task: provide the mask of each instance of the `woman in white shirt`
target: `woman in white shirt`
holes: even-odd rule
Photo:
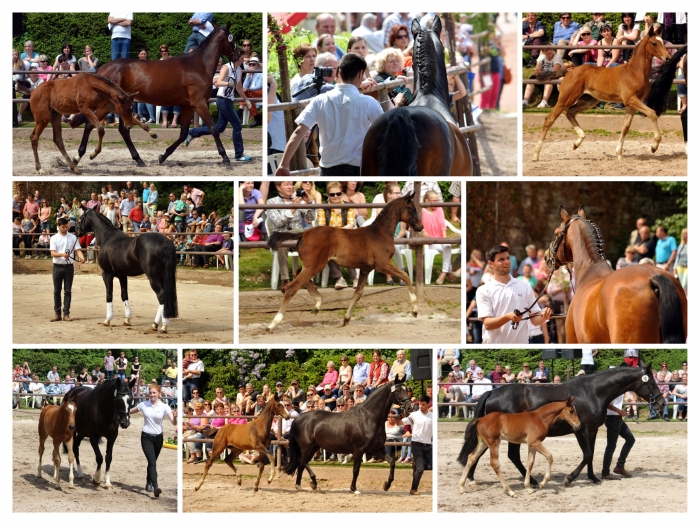
[[[173,426],[177,424],[177,411],[173,411],[168,405],[160,401],[160,385],[150,383],[148,392],[149,400],[140,403],[130,410],[131,415],[142,411],[144,418],[144,424],[141,436],[141,446],[148,463],[147,470],[147,479],[146,490],[153,493],[157,499],[162,492],[158,485],[156,465],[163,443],[163,419],[167,416]]]

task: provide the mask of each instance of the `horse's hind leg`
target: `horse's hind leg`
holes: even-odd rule
[[[585,134],[577,121],[576,116],[579,113],[593,107],[599,103],[597,99],[589,95],[582,95],[579,99],[573,106],[569,107],[566,113],[566,117],[572,125],[577,134],[578,137],[572,146],[575,151],[581,144],[585,138]]]
[[[313,280],[309,280],[304,286],[305,286],[307,290],[314,300],[314,308],[313,313],[316,314],[320,311],[322,303],[323,298],[316,286],[313,282]]]
[[[533,466],[534,466],[536,451],[533,445],[532,447],[528,447],[528,457],[527,468],[524,483],[529,495],[535,492],[531,487],[530,478]],[[544,479],[540,487],[543,487],[546,482]]]
[[[533,156],[533,161],[536,162],[539,160],[539,155],[541,150],[547,133],[558,117],[566,108],[562,100],[563,96],[560,92],[559,101],[545,119],[538,142],[537,142]]]
[[[405,283],[410,298],[413,317],[417,317],[418,303],[417,297],[412,284],[411,283],[409,275],[396,267],[390,259],[383,267],[376,266],[375,270],[376,270],[400,279]]]
[[[151,272],[151,274],[147,274],[151,288],[156,294],[158,300],[159,306],[156,316],[150,329],[153,333],[158,331],[158,326],[161,325],[160,332],[163,333],[167,333],[167,327],[171,321],[164,316],[165,300],[165,290],[162,281],[162,275],[159,271],[156,276],[155,272]]]
[[[500,469],[499,456],[499,450],[500,438],[494,442],[489,444],[490,458],[490,462],[491,466],[496,474],[502,485],[506,493],[512,497],[516,496],[514,492],[510,488],[505,478]]]
[[[355,290],[349,307],[344,318],[343,325],[344,327],[350,322],[352,315],[353,310],[356,304],[362,296],[363,292],[369,273],[368,271],[362,270],[359,277],[357,286]]]
[[[113,282],[114,276],[103,271],[102,276],[106,290],[106,318],[101,324],[105,326],[110,326],[113,315]]]
[[[120,276],[119,279],[121,291],[121,298],[123,302],[125,311],[124,316],[124,326],[131,326],[131,320],[133,316],[129,302],[128,297],[128,285],[126,276]]]
[[[226,441],[225,436],[222,436],[222,439],[217,440],[218,432],[216,437],[215,435],[214,441],[212,445],[212,450],[207,459],[205,466],[204,471],[199,481],[195,487],[195,491],[199,490],[204,482],[207,475],[213,463],[223,452],[226,448]],[[236,471],[235,467],[231,463],[230,465],[231,467]]]
[[[286,290],[282,304],[279,311],[267,328],[267,332],[272,332],[275,327],[283,320],[284,315],[289,303],[292,298],[302,286],[306,286],[310,280],[318,272],[314,272],[314,267],[310,266],[304,265],[300,273],[294,280],[290,282]]]
[[[73,453],[75,460],[77,472],[77,476],[79,479],[84,477],[84,475],[80,463],[79,452],[79,448],[81,443],[84,438],[76,434],[74,437],[72,447]]]
[[[470,454],[459,483],[460,493],[463,494],[467,492],[465,488],[465,484],[468,478],[469,480],[469,486],[476,486],[476,483],[473,478],[473,471],[479,459],[488,448],[485,442],[479,439],[475,450]]]
[[[54,142],[66,161],[69,167],[74,173],[79,174],[81,173],[77,166],[67,153],[65,149],[62,137],[61,119],[62,117],[60,113],[53,111],[52,114],[52,122],[53,138]]]
[[[38,153],[38,145],[39,139],[44,130],[48,124],[48,120],[39,120],[37,119],[33,130],[30,135],[30,139],[34,155],[35,161],[35,167],[39,174],[44,174],[40,163]],[[37,118],[35,115],[35,119]]]

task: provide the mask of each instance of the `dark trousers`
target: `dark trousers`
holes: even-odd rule
[[[114,375],[114,371],[112,369],[111,371],[105,370],[105,380],[112,380]]]
[[[595,365],[593,364],[580,364],[580,369],[584,371],[586,374],[590,374],[595,372]]]
[[[56,315],[61,315],[61,292],[63,287],[64,292],[63,301],[63,311],[64,315],[70,314],[71,297],[71,293],[74,275],[74,269],[72,264],[58,265],[54,264],[52,274],[53,278],[54,296],[54,311]]]
[[[12,240],[13,253],[18,257],[20,256],[20,244],[22,240],[22,238],[16,235],[13,235]]]
[[[635,442],[634,436],[628,426],[620,416],[614,416],[608,415],[605,419],[605,424],[607,431],[607,445],[604,453],[602,473],[604,475],[609,474],[613,456],[616,448],[618,437],[622,437],[626,443],[623,446],[619,457],[616,466],[620,468],[624,468],[627,457]]]
[[[544,336],[543,334],[533,336],[529,337],[529,344],[543,344],[545,343]]]
[[[151,483],[154,488],[158,487],[158,479],[156,466],[157,460],[162,448],[163,442],[163,434],[153,435],[143,432],[141,433],[141,446],[148,463],[147,468],[147,484]]]
[[[219,134],[223,133],[228,123],[232,124],[232,137],[236,159],[244,155],[244,147],[242,135],[242,126],[239,118],[235,111],[231,100],[221,97],[217,97],[216,101],[218,109],[218,120],[215,126],[216,130]],[[190,131],[190,135],[194,138],[211,134],[206,126],[194,128]]]
[[[210,253],[215,252],[221,249],[221,245],[210,245],[208,246],[201,246],[195,251],[202,252],[206,252]],[[194,264],[197,266],[203,266],[209,258],[208,256],[194,255]]]
[[[189,402],[192,398],[192,390],[199,389],[200,379],[196,378],[197,379],[191,379],[183,380],[183,402]]]
[[[432,445],[411,441],[411,449],[414,461],[415,469],[413,473],[413,478],[411,488],[411,490],[417,490],[422,476],[425,470],[432,470]]]
[[[351,176],[356,177],[360,175],[360,167],[347,164],[336,165],[338,166],[326,167],[320,167],[320,176],[332,176],[336,177],[341,176]]]

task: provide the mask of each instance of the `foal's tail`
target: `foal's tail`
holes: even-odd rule
[[[285,241],[290,240],[298,240],[297,246],[298,246],[302,236],[302,232],[286,232],[278,231],[272,233],[268,240],[267,244],[269,248],[273,250],[277,250],[280,244]]]
[[[164,289],[165,295],[164,312],[163,316],[169,319],[178,318],[178,305],[176,287],[176,262],[177,258],[175,245],[168,243],[165,248],[163,264],[164,266]]]
[[[289,449],[289,460],[282,467],[284,472],[289,475],[293,475],[296,471],[299,465],[300,458],[301,454],[301,449],[294,435],[290,433],[290,435],[288,439],[289,443],[288,447]]]
[[[478,444],[477,425],[481,418],[474,417],[467,426],[465,432],[465,437],[463,446],[457,460],[462,466],[466,466],[470,454],[474,451]]]
[[[671,86],[674,79],[676,70],[681,59],[687,53],[687,45],[677,51],[673,56],[671,60],[661,66],[656,77],[651,83],[649,93],[643,103],[654,111],[658,117],[666,111],[668,104]]]
[[[379,175],[385,180],[394,180],[397,175],[412,177],[418,176],[417,165],[418,150],[420,146],[409,111],[405,108],[396,108],[384,114],[387,122],[383,139],[379,142],[378,152],[380,160]]]
[[[686,340],[684,322],[684,314],[682,304],[678,292],[673,284],[671,275],[660,273],[651,278],[651,287],[659,301],[660,339],[662,343],[679,344],[685,344]]]

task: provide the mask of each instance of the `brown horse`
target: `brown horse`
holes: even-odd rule
[[[290,415],[275,393],[273,399],[268,401],[265,407],[257,418],[243,425],[225,425],[215,435],[211,453],[207,459],[202,477],[195,487],[196,491],[200,489],[213,463],[224,451],[229,450],[225,462],[234,472],[237,476],[237,483],[240,487],[242,483],[242,474],[238,474],[237,470],[233,463],[240,453],[246,450],[257,450],[261,453],[258,465],[259,470],[254,490],[256,493],[264,470],[263,456],[267,456],[270,461],[271,469],[268,484],[273,481],[275,473],[275,459],[268,450],[271,442],[270,430],[273,417],[277,415],[289,420]]]
[[[158,158],[161,165],[187,137],[190,121],[195,110],[211,132],[224,164],[230,165],[230,161],[222,144],[211,117],[208,101],[211,94],[212,79],[220,56],[225,54],[230,64],[237,60],[241,52],[236,46],[234,36],[229,32],[230,24],[226,28],[218,27],[190,54],[178,56],[165,60],[143,60],[122,58],[110,61],[100,68],[100,74],[116,82],[126,91],[138,91],[140,102],[164,106],[181,106],[181,128],[179,138]],[[119,130],[133,158],[140,167],[146,167],[133,144],[128,130],[120,121]],[[92,126],[88,124],[85,129],[82,141],[78,151],[80,158],[84,155]],[[73,119],[72,128],[82,123],[85,119]],[[97,115],[101,120],[109,112],[104,110]]]
[[[451,114],[446,69],[444,59],[444,48],[440,40],[442,28],[440,18],[435,16],[432,29],[421,30],[419,22],[415,19],[411,28],[414,38],[414,75],[415,97],[409,106],[389,110],[372,123],[363,143],[361,170],[362,176],[378,176],[386,180],[395,179],[398,172],[403,176],[470,176],[472,172],[472,161],[469,146]]]
[[[542,454],[548,461],[546,473],[539,487],[543,488],[550,479],[553,456],[542,444],[550,429],[557,421],[562,420],[570,424],[575,431],[581,425],[573,402],[575,398],[570,396],[566,400],[547,404],[535,410],[519,413],[492,412],[482,417],[472,419],[465,432],[465,444],[471,452],[459,484],[461,494],[466,493],[465,484],[469,472],[473,465],[488,447],[490,453],[491,465],[506,492],[512,497],[517,496],[510,488],[500,469],[499,460],[499,447],[501,438],[511,443],[528,445],[528,463],[525,478],[525,485],[530,495],[534,492],[530,483],[530,475],[534,464],[536,452]],[[471,480],[468,485],[475,486],[476,482]]]
[[[71,390],[64,397],[60,406],[48,405],[43,408],[40,415],[38,430],[39,436],[39,464],[37,472],[37,477],[42,478],[42,459],[45,448],[44,443],[48,436],[53,437],[53,451],[54,477],[57,486],[60,490],[60,471],[61,457],[59,448],[62,443],[68,454],[69,466],[69,487],[74,488],[73,479],[74,481],[73,469],[75,458],[73,451],[73,442],[77,405]]]
[[[559,97],[556,105],[546,118],[532,159],[537,162],[547,133],[562,112],[566,111],[566,116],[579,136],[572,146],[574,150],[580,146],[586,136],[576,120],[576,114],[595,106],[600,101],[624,103],[626,107],[626,114],[616,151],[617,156],[621,161],[624,141],[636,111],[646,115],[654,125],[654,143],[651,149],[652,154],[657,150],[661,139],[656,113],[642,102],[649,92],[652,57],[656,57],[667,63],[671,58],[659,33],[655,33],[652,27],[636,47],[629,62],[613,68],[604,68],[592,65],[585,65],[577,67],[567,74],[561,84]]]
[[[98,144],[90,159],[94,159],[100,153],[104,134],[104,129],[94,112],[104,110],[105,114],[109,111],[117,112],[126,127],[131,127],[134,122],[131,110],[134,98],[138,93],[128,94],[112,81],[100,75],[81,74],[67,79],[59,79],[41,83],[30,95],[30,107],[35,120],[35,126],[30,136],[35,159],[36,170],[43,174],[38,155],[38,140],[50,121],[52,125],[54,142],[73,172],[80,174],[77,164],[68,155],[63,144],[61,122],[62,114],[83,113],[93,126],[98,128]]]
[[[423,229],[421,217],[413,201],[414,192],[388,203],[370,226],[354,229],[344,229],[325,226],[319,226],[300,232],[274,232],[268,241],[268,247],[276,251],[282,241],[297,240],[297,248],[303,267],[286,289],[281,308],[267,328],[269,333],[282,321],[290,300],[303,285],[315,300],[314,314],[320,310],[322,298],[312,280],[314,275],[323,270],[328,260],[333,260],[340,266],[351,268],[359,268],[360,272],[358,284],[349,307],[344,318],[343,326],[347,325],[350,321],[355,304],[361,297],[368,276],[372,269],[400,279],[406,284],[412,305],[412,315],[417,318],[417,297],[408,275],[393,264],[392,259],[395,252],[394,243],[394,233],[398,222],[404,222],[418,233]]]
[[[601,232],[595,224],[587,220],[583,205],[579,209],[577,215],[570,216],[561,205],[558,211],[563,224],[555,230],[555,238],[544,257],[550,268],[573,265],[575,284],[575,294],[571,302],[566,319],[566,331],[567,343],[623,343],[628,344],[685,343],[687,335],[687,300],[680,283],[667,272],[653,265],[633,265],[614,271],[607,262],[603,251],[604,243]]]

